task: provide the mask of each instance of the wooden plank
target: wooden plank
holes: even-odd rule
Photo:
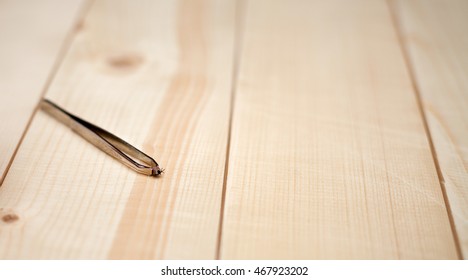
[[[416,81],[421,97],[424,110],[439,162],[455,226],[463,255],[466,259],[468,255],[468,112],[468,58],[467,54],[468,46],[468,2],[462,0],[440,1],[412,1],[394,1],[395,11],[398,16],[402,33],[409,55],[409,59],[412,63]]]
[[[435,166],[409,76],[386,2],[371,0],[348,1],[344,0],[313,1],[247,0],[245,24],[234,113],[222,238],[221,257],[225,259],[254,258],[268,259],[351,258],[396,258],[450,259],[457,258],[456,248]]]
[[[72,0],[68,1],[52,0],[31,1],[17,0],[0,1],[0,115],[0,184],[2,182],[8,166],[29,121],[36,105],[51,73],[67,36],[77,19],[83,0]]]
[[[122,137],[154,157],[167,172],[161,177],[153,178],[137,174],[97,149],[42,112],[37,114],[0,191],[0,203],[4,216],[11,213],[7,221],[0,224],[0,253],[2,258],[135,258],[139,259],[160,258],[214,258],[216,252],[228,130],[234,38],[234,1],[150,1],[98,0],[93,5],[73,43],[67,56],[46,96],[74,113]]]

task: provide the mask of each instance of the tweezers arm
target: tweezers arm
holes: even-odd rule
[[[70,128],[75,132],[86,140],[106,153],[132,169],[140,173],[151,176],[155,176],[160,175],[162,171],[154,159],[145,154],[128,143],[109,132],[67,112],[52,102],[46,99],[42,100],[40,105],[41,109]]]

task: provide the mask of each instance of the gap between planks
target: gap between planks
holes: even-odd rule
[[[453,216],[445,185],[445,181],[441,169],[436,150],[434,144],[424,108],[419,86],[416,77],[406,42],[403,36],[397,9],[396,5],[393,0],[386,0],[387,4],[392,21],[406,67],[408,71],[408,74],[413,90],[426,135],[439,181],[441,190],[446,208],[449,221],[455,244],[456,252],[459,259],[463,260],[463,254],[461,249],[460,240],[457,233]]]
[[[85,0],[81,5],[80,9],[76,15],[74,20],[58,52],[52,67],[46,79],[44,86],[40,92],[38,101],[40,102],[45,95],[49,88],[57,73],[61,66],[64,59],[72,44],[74,37],[76,33],[77,27],[84,18],[87,13],[90,9],[95,0]],[[39,109],[39,102],[35,107],[30,116],[27,122],[23,132],[4,171],[2,176],[0,178],[0,188],[1,188],[19,149],[25,137],[28,132],[32,122]]]
[[[215,259],[220,260],[222,239],[222,232],[223,226],[227,184],[231,147],[232,127],[235,102],[240,61],[240,57],[244,27],[245,4],[245,0],[237,0],[235,7],[235,28],[233,58],[233,62],[231,86],[231,93],[230,106],[227,141],[226,147],[225,166],[222,191],[219,220],[218,225],[218,233],[216,249]]]

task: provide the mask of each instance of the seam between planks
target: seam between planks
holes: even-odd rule
[[[235,8],[235,29],[234,40],[233,63],[231,83],[231,93],[229,113],[228,134],[227,138],[225,162],[224,175],[222,191],[220,211],[218,226],[217,244],[216,247],[215,259],[220,260],[221,254],[222,232],[224,219],[224,215],[226,196],[228,174],[231,146],[232,128],[237,88],[237,84],[240,61],[240,56],[242,44],[243,20],[245,19],[244,14],[245,5],[244,0],[237,0]]]
[[[83,20],[85,16],[90,9],[94,0],[85,0],[76,15],[76,17],[68,32],[58,52],[52,67],[46,79],[46,81],[42,89],[37,103],[29,118],[22,134],[4,171],[0,179],[0,187],[2,186],[5,179],[9,171],[19,149],[26,135],[37,112],[39,108],[39,103],[46,94],[64,59],[66,55],[69,50],[74,37],[76,34],[76,28],[78,23]]]
[[[416,99],[418,108],[423,122],[424,128],[431,152],[438,177],[446,208],[457,253],[457,257],[462,260],[463,256],[460,243],[453,216],[446,190],[444,177],[440,166],[436,150],[432,139],[432,135],[429,127],[419,87],[411,60],[408,48],[402,33],[402,29],[398,15],[396,5],[393,0],[386,0],[395,32],[397,36],[404,61]]]

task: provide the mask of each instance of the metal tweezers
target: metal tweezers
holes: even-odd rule
[[[89,142],[117,160],[139,173],[151,176],[159,176],[164,170],[161,169],[155,160],[133,146],[111,133],[84,120],[66,111],[47,99],[43,99],[40,103],[40,108],[70,128]]]

